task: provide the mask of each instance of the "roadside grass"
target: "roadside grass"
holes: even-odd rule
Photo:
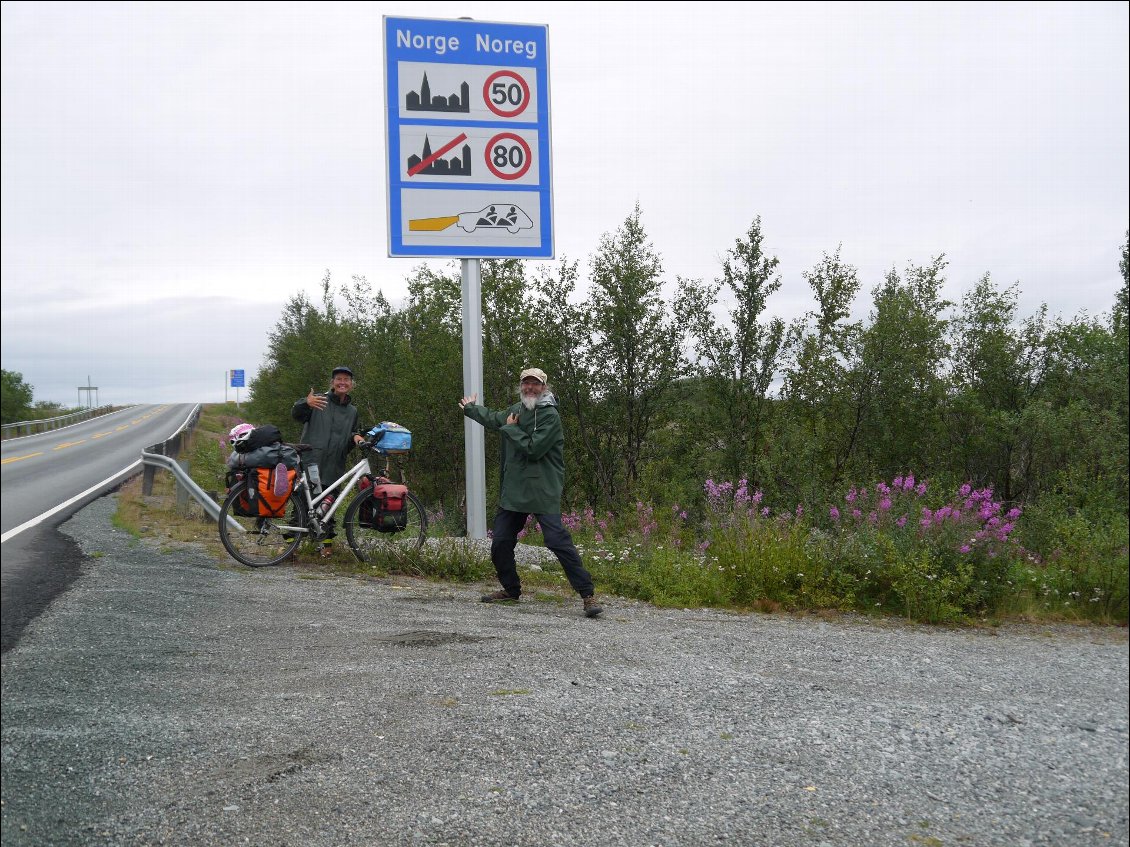
[[[1043,531],[1052,552],[1041,556],[1016,542],[1025,529],[1019,509],[1006,510],[988,490],[930,493],[910,476],[867,488],[853,488],[823,515],[807,514],[802,507],[771,514],[742,482],[737,485],[706,481],[704,502],[693,509],[674,508],[661,514],[642,503],[620,515],[563,514],[601,593],[642,600],[660,607],[709,607],[740,612],[853,613],[942,625],[996,625],[1009,619],[1127,625],[1128,566],[1126,528],[1113,522],[1093,527],[1072,516],[1044,522]],[[332,556],[323,560],[312,544],[303,545],[289,564],[324,574],[371,578],[399,575],[456,583],[494,582],[494,571],[485,545],[463,543],[452,515],[429,513],[429,539],[421,550],[388,552],[369,565],[356,560],[340,530]],[[240,568],[223,550],[214,521],[193,500],[179,510],[173,475],[158,470],[151,495],[142,496],[140,476],[121,487],[114,524],[134,536],[200,544],[221,566]],[[206,405],[181,457],[195,481],[219,503],[223,500],[228,431],[243,419],[234,403]],[[539,599],[564,603],[573,593],[559,565],[551,560],[542,567],[522,570],[526,592]],[[519,540],[537,547],[543,540],[532,520]]]

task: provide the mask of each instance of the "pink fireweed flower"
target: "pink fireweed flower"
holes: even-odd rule
[[[915,479],[912,474],[908,474],[905,479],[903,485],[903,489],[906,491],[913,489],[915,485]]]
[[[904,527],[908,520],[908,516],[904,514],[896,521],[896,526],[900,529]]]
[[[972,490],[970,484],[963,484],[959,490],[959,495],[964,498],[969,496]]]
[[[837,507],[833,506],[829,510],[829,516],[833,522],[838,522],[840,518],[840,513]]]
[[[891,490],[889,486],[882,482],[881,482],[876,485],[876,491],[881,494],[885,495],[889,494]]]
[[[889,496],[885,496],[879,503],[879,509],[883,511],[889,510],[892,506],[892,502]]]
[[[868,514],[868,521],[873,525],[878,524],[879,519],[878,512],[873,511]]]
[[[968,545],[962,545],[960,549],[960,553],[966,554],[970,552],[972,548]]]
[[[1021,516],[1022,512],[1020,508],[1013,507],[1006,515],[1006,518],[1010,521],[1014,521]]]
[[[924,496],[927,490],[927,486],[925,482],[921,482],[914,489],[919,497]]]
[[[896,489],[901,488],[903,483],[903,478],[901,475],[895,477],[892,481],[892,486]]]
[[[760,513],[762,517],[766,517],[769,515],[770,511],[771,510],[767,507],[763,507],[765,508],[762,508]]]
[[[845,496],[846,502],[850,503],[854,503],[857,497],[857,492],[853,487]]]
[[[688,518],[688,514],[685,510],[681,510],[683,511],[680,511],[678,516],[682,521],[686,521]]]
[[[802,504],[798,504],[795,510],[795,514],[798,518],[802,516],[804,512],[803,506]]]
[[[857,508],[851,510],[852,517],[858,521],[862,518],[862,512]]]
[[[741,479],[739,482],[738,487],[735,493],[734,498],[735,505],[749,502],[751,498],[748,489],[748,484],[746,479]]]

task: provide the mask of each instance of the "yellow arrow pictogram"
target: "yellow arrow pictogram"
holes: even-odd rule
[[[444,217],[440,217],[420,219],[409,219],[409,231],[441,231],[449,227],[458,222],[458,216],[448,216]]]

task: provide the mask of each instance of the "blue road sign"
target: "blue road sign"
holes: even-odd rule
[[[244,369],[234,369],[230,371],[230,387],[234,387],[239,388],[244,387],[245,383],[244,378]]]
[[[389,255],[395,257],[554,258],[553,233],[547,27],[543,26],[458,20],[385,17],[385,105],[388,158]]]

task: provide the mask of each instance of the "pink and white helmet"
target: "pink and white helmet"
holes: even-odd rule
[[[229,433],[229,442],[233,447],[247,439],[255,428],[251,423],[241,423],[232,428]]]

